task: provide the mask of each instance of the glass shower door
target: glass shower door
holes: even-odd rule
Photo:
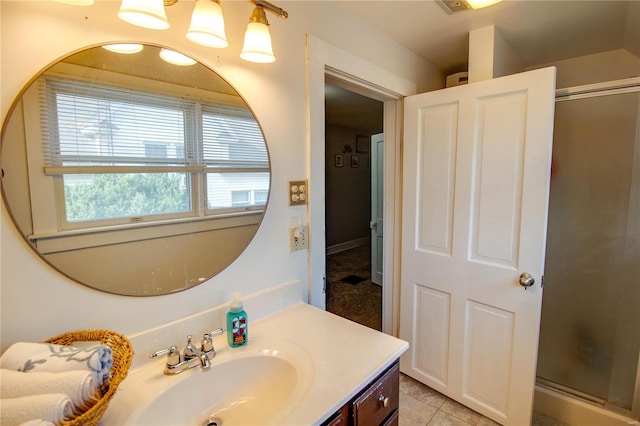
[[[634,92],[556,102],[554,139],[544,291],[537,373],[539,378],[573,390],[603,404],[631,410],[640,348],[640,143],[639,117],[640,93]]]

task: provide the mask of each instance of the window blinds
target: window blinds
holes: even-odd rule
[[[249,110],[202,102],[198,100],[163,95],[73,80],[46,78],[46,94],[42,115],[48,135],[44,139],[45,166],[49,174],[87,173],[77,167],[95,167],[93,173],[114,173],[122,170],[122,166],[133,166],[145,171],[158,170],[152,166],[163,166],[167,170],[178,168],[185,171],[202,171],[206,168],[269,171],[268,155],[260,128]]]

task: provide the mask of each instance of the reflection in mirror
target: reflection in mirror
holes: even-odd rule
[[[261,223],[269,195],[270,175],[268,151],[259,125],[241,96],[223,79],[204,65],[178,66],[161,60],[158,47],[146,45],[141,51],[126,55],[98,47],[87,49],[64,58],[33,79],[14,104],[4,124],[2,136],[2,194],[14,223],[32,248],[54,268],[70,278],[98,290],[131,296],[160,295],[184,290],[211,278],[232,263],[251,241]]]

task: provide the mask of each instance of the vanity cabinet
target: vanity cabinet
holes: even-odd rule
[[[347,426],[398,425],[399,389],[399,363],[397,359],[391,366],[366,386],[353,398],[325,422],[324,426]]]

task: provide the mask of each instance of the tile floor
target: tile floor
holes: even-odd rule
[[[407,376],[400,374],[399,421],[399,426],[497,426],[497,423],[450,399],[438,392],[422,384]],[[564,426],[565,424],[534,412],[532,426]]]

